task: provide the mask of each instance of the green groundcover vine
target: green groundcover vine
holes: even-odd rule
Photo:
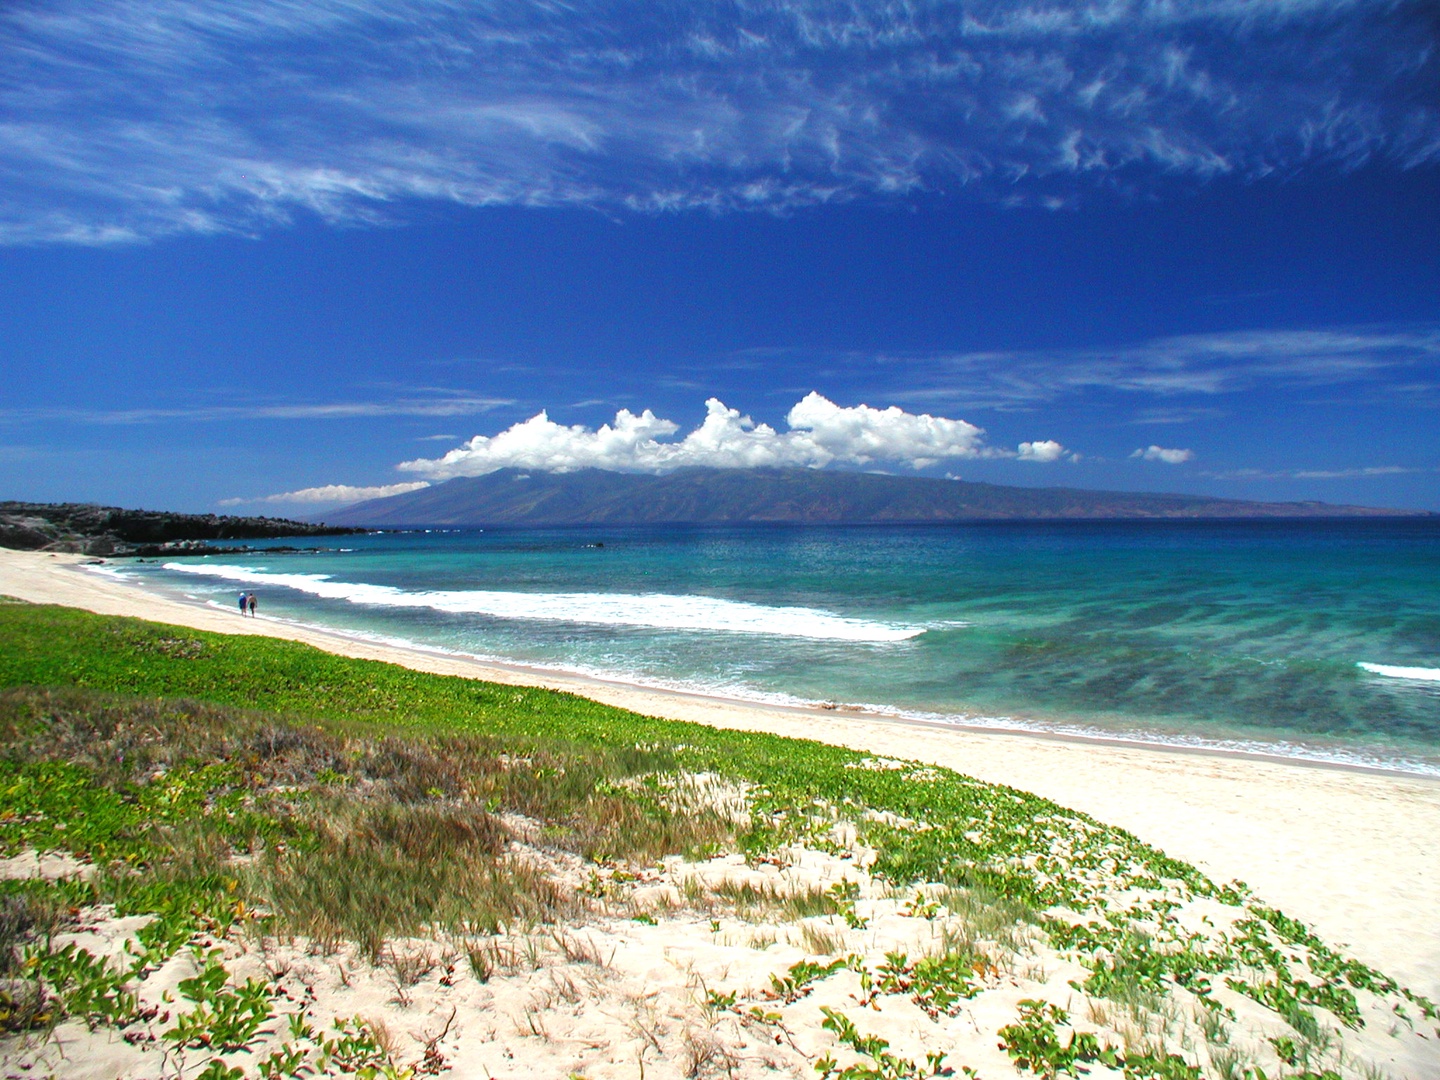
[[[748,823],[733,842],[755,856],[794,843],[836,849],[836,822],[847,821],[874,855],[871,874],[898,887],[934,883],[982,891],[1028,909],[1052,945],[1088,971],[1075,990],[1101,1000],[1183,991],[1219,1016],[1231,1012],[1216,995],[1221,987],[1269,1009],[1303,1037],[1325,1016],[1351,1031],[1365,1024],[1367,1003],[1377,1002],[1412,1027],[1440,1022],[1435,1004],[1321,941],[1308,927],[1255,899],[1241,883],[1220,884],[1127,833],[1033,795],[925,765],[872,762],[867,755],[818,743],[649,718],[567,694],[428,674],[263,637],[220,635],[54,607],[0,604],[0,689],[43,688],[146,701],[194,701],[271,716],[286,724],[407,738],[484,737],[512,757],[562,755],[630,762],[651,784],[625,782],[625,770],[585,780],[587,795],[632,804],[642,817],[664,814],[655,775],[709,774],[732,780],[748,794]],[[0,990],[0,1029],[23,1033],[67,1017],[122,1029],[147,1018],[133,988],[179,950],[193,949],[199,974],[181,985],[183,1000],[161,1034],[175,1049],[212,1057],[205,1077],[285,1076],[344,1071],[370,1077],[401,1075],[360,1022],[342,1018],[323,1028],[289,1014],[290,1036],[260,1062],[235,1060],[278,1015],[272,988],[257,980],[236,986],[209,945],[249,914],[236,880],[222,871],[160,871],[163,830],[201,823],[236,853],[320,844],[300,805],[314,795],[258,788],[245,761],[183,762],[157,776],[117,780],[92,766],[20,755],[10,748],[37,739],[20,710],[0,754],[0,855],[30,850],[67,852],[109,870],[95,879],[19,880],[0,884],[0,901],[16,911],[113,903],[117,914],[153,914],[120,966],[34,935],[11,963],[33,991]],[[1179,1055],[1135,1052],[1063,1029],[1069,1016],[1055,1003],[1027,1001],[999,1037],[1017,1069],[1050,1078],[1099,1064],[1138,1078],[1197,1080],[1203,1070]],[[863,971],[867,992],[911,995],[931,1016],[952,1015],[975,991],[964,968],[897,955],[875,972]],[[825,1026],[860,1059],[845,1068],[826,1057],[817,1071],[846,1078],[955,1074],[963,1065],[906,1062],[839,1013],[827,1012]],[[837,961],[792,970],[787,994],[856,964]],[[853,927],[864,927],[852,895],[836,893],[828,902]],[[1192,919],[1186,914],[1199,900],[1234,913],[1228,922]],[[484,810],[516,809],[497,788]],[[341,788],[343,761],[318,780]],[[575,784],[580,773],[555,769],[554,784]],[[1272,1039],[1283,1063],[1288,1044]],[[1326,1076],[1299,1068],[1287,1076]]]

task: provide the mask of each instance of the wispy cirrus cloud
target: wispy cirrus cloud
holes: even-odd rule
[[[1175,336],[1107,349],[1034,350],[885,358],[881,361],[904,369],[911,386],[890,395],[901,402],[931,402],[1000,409],[1024,409],[1089,391],[1111,391],[1144,399],[1216,398],[1266,387],[1293,390],[1363,386],[1370,395],[1417,403],[1437,397],[1436,371],[1440,371],[1440,325],[1248,331]],[[1148,423],[1178,422],[1213,414],[1204,406],[1194,409],[1146,408],[1136,420]]]
[[[207,423],[243,419],[268,420],[343,420],[392,416],[435,417],[453,417],[477,415],[513,402],[505,399],[466,396],[399,399],[386,401],[366,401],[178,407],[153,407],[104,410],[99,409],[48,407],[26,407],[0,410],[0,423],[61,422],[104,425],[130,425],[173,422]]]
[[[1193,423],[1197,421],[1222,417],[1225,410],[1209,407],[1156,407],[1140,409],[1131,418],[1128,423],[1139,426],[1150,425],[1176,425]]]
[[[1300,469],[1270,470],[1251,468],[1204,472],[1199,475],[1214,479],[1246,481],[1287,480],[1340,480],[1373,479],[1440,472],[1440,468],[1391,465],[1332,469]]]
[[[1283,175],[1314,164],[1349,167],[1380,158],[1400,168],[1440,161],[1440,67],[1424,0],[1057,0],[874,4],[843,0],[769,0],[653,5],[587,0],[566,4],[468,0],[264,0],[228,7],[195,0],[16,0],[0,13],[0,242],[100,243],[138,241],[167,233],[256,231],[306,212],[347,224],[397,219],[414,200],[480,205],[575,205],[654,210],[689,207],[777,209],[861,197],[968,188],[993,198],[1062,203],[1092,185],[1144,190],[1176,178]]]
[[[1395,466],[1371,466],[1355,468],[1322,470],[1316,469],[1297,469],[1291,474],[1298,479],[1345,479],[1401,475],[1432,470]]]

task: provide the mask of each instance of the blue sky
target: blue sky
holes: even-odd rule
[[[1025,483],[1440,508],[1440,26],[1427,3],[1329,0],[929,4],[771,2],[632,5],[270,0],[233,10],[175,0],[97,5],[51,1],[5,5],[0,20],[0,497],[314,514],[366,489],[431,482],[506,465],[660,470],[686,464],[801,464]]]

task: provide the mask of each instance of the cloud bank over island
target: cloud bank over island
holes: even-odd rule
[[[233,7],[193,0],[21,0],[0,10],[0,243],[128,243],[176,233],[251,233],[308,216],[355,225],[405,219],[408,203],[592,207],[654,211],[691,208],[784,210],[861,198],[964,190],[1002,201],[1061,206],[1096,188],[1141,193],[1220,176],[1290,176],[1307,168],[1426,167],[1440,160],[1440,66],[1426,0],[1058,0],[868,4],[830,0],[648,5],[589,0],[561,5],[470,0],[261,0]]]
[[[1072,456],[1061,444],[1052,440],[1025,442],[1015,452],[985,445],[983,429],[963,420],[909,413],[897,407],[840,406],[813,391],[788,411],[784,433],[709,398],[703,423],[676,441],[681,426],[646,409],[638,415],[622,408],[613,422],[595,429],[557,424],[544,411],[493,436],[478,435],[438,459],[421,458],[401,463],[397,468],[433,480],[482,475],[509,467],[559,472],[588,468],[657,474],[687,467],[738,468],[890,465],[919,470],[953,460],[1002,457],[1044,463]]]
[[[250,499],[236,497],[222,500],[217,505],[224,507],[257,504],[329,504],[358,502],[401,494],[430,487],[429,481],[413,481],[384,485],[362,486],[335,484],[312,487]]]

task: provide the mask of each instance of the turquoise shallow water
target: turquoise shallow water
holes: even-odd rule
[[[775,701],[839,702],[958,722],[1022,726],[1235,747],[1440,773],[1440,521],[1046,523],[873,527],[607,528],[387,534],[340,539],[344,552],[223,556],[113,565],[118,573],[230,607],[241,588],[257,590],[263,614],[483,656],[659,685]]]

